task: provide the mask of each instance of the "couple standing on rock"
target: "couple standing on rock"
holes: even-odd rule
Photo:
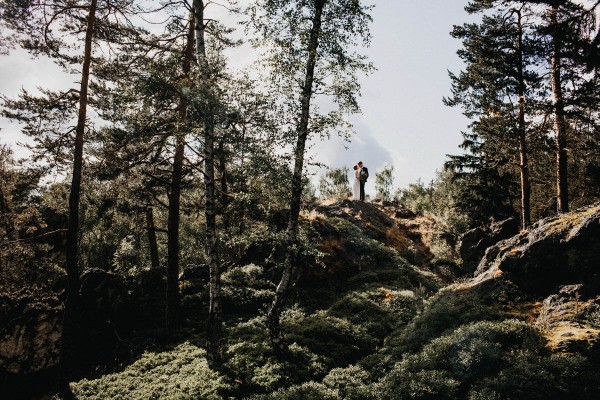
[[[367,180],[369,176],[369,173],[367,167],[364,167],[362,161],[359,161],[358,164],[353,167],[354,171],[355,180],[353,186],[353,200],[357,200],[364,201],[365,199],[365,192],[364,187]]]

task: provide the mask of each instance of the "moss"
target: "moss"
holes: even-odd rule
[[[544,225],[544,229],[549,233],[556,234],[560,234],[564,233],[565,238],[571,229],[577,225],[581,223],[582,220],[599,212],[599,207],[591,207],[585,209],[571,212],[566,214],[562,214],[560,217],[556,217]]]

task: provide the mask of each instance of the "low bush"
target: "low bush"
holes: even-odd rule
[[[322,357],[328,368],[342,367],[355,362],[374,350],[378,344],[379,340],[368,332],[363,326],[355,324],[346,319],[331,316],[327,311],[321,311],[311,314],[305,314],[296,308],[285,312],[282,319],[284,330],[289,341],[297,343]]]
[[[265,324],[260,316],[247,322],[240,323],[230,330],[229,335],[232,339],[226,348],[226,361],[223,368],[236,384],[235,390],[237,395],[243,396],[253,393],[264,393],[322,377],[326,372],[326,368],[323,364],[321,358],[307,348],[294,343],[290,347],[290,351],[286,359],[278,359],[272,351]]]
[[[354,291],[347,294],[332,305],[328,311],[333,316],[347,319],[354,324],[363,326],[368,332],[382,340],[386,336],[395,328],[410,321],[417,313],[421,300],[411,290],[393,290],[381,287],[375,290],[359,291]]]
[[[448,333],[462,325],[477,321],[492,321],[505,318],[505,314],[502,310],[502,297],[508,296],[504,291],[509,289],[499,287],[494,289],[486,290],[485,297],[475,291],[442,290],[427,301],[427,304],[421,313],[406,326],[391,334],[386,341],[386,348],[394,354],[399,355],[404,353],[417,351],[425,344],[435,338]]]
[[[96,399],[101,400],[107,399],[124,400],[137,399],[182,398],[223,399],[222,393],[229,389],[224,376],[210,369],[207,364],[204,350],[187,341],[172,348],[146,352],[136,361],[119,372],[104,375],[97,379],[85,379],[71,385],[76,398]]]
[[[261,267],[253,264],[250,264],[245,266],[233,268],[222,275],[222,299],[224,312],[228,314],[240,315],[241,314],[255,314],[259,309],[263,309],[272,299],[274,294],[274,287],[272,283],[267,280]]]
[[[371,393],[377,393],[378,398],[385,399],[490,399],[590,399],[597,395],[599,387],[598,374],[582,356],[550,354],[545,348],[545,341],[536,329],[526,322],[515,320],[494,321],[483,321],[463,326],[444,336],[434,339],[415,354],[407,355],[399,362],[377,383],[372,386]]]

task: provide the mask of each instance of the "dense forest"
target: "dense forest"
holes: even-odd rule
[[[457,26],[449,34],[461,42],[462,70],[449,72],[447,106],[460,108],[469,119],[460,149],[452,149],[432,182],[395,187],[393,165],[370,173],[375,194],[364,202],[351,199],[350,169],[324,167],[316,178],[307,168],[324,162],[307,151],[311,140],[337,135],[348,139],[353,131],[350,116],[360,114],[361,77],[376,70],[363,51],[370,45],[373,3],[361,0],[147,0],[0,0],[0,53],[26,50],[33,57],[48,57],[78,82],[59,91],[43,87],[11,97],[0,94],[0,115],[19,124],[27,138],[27,157],[15,157],[16,149],[0,143],[0,397],[8,399],[222,399],[595,399],[600,397],[600,33],[600,1],[548,0],[471,0],[465,9],[476,21]],[[232,68],[230,60],[251,48],[256,60],[246,69]]]

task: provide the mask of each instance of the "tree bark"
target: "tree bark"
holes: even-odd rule
[[[196,55],[200,69],[201,83],[200,89],[204,95],[206,106],[203,120],[204,128],[204,167],[205,201],[206,239],[206,256],[208,261],[210,278],[208,327],[207,360],[210,367],[215,367],[221,364],[223,358],[222,351],[222,317],[221,294],[221,274],[217,251],[216,210],[214,151],[214,131],[215,127],[214,116],[215,99],[211,90],[210,74],[205,45],[204,2],[200,0],[194,0],[195,25],[196,29]]]
[[[310,113],[310,104],[312,95],[314,76],[322,19],[322,12],[327,0],[316,0],[308,46],[308,57],[306,65],[305,77],[300,98],[301,109],[296,129],[297,135],[297,141],[294,154],[294,168],[292,182],[290,208],[290,215],[287,230],[287,243],[288,253],[285,259],[282,277],[277,287],[275,296],[267,314],[267,325],[272,346],[275,352],[279,354],[284,354],[289,350],[281,329],[280,320],[282,311],[295,275],[295,258],[293,253],[296,246],[298,231],[298,220],[301,206],[302,180],[306,142],[308,135],[308,128]]]
[[[167,267],[167,288],[166,295],[167,299],[166,322],[167,334],[172,335],[178,327],[179,293],[179,238],[181,186],[185,144],[184,135],[188,102],[182,93],[179,101],[178,108],[178,118],[180,127],[175,131],[176,145],[174,156],[172,175],[170,189],[168,219],[168,244]],[[186,46],[182,63],[182,68],[184,80],[188,80],[190,72],[193,55],[194,29],[193,16],[191,13],[187,37]]]
[[[178,323],[179,293],[178,281],[179,271],[179,236],[181,181],[184,151],[184,145],[182,139],[176,138],[177,142],[174,157],[170,190],[167,228],[168,232],[167,275],[167,286],[166,296],[167,298],[166,321],[167,335],[173,334],[177,327]]]
[[[527,229],[531,223],[530,199],[531,195],[531,186],[529,178],[529,172],[528,153],[526,135],[525,108],[525,83],[523,69],[523,35],[521,13],[518,11],[518,40],[517,44],[518,60],[517,70],[518,80],[518,130],[519,144],[520,164],[521,186],[521,221],[522,229]]]
[[[550,21],[553,27],[552,46],[551,74],[553,97],[553,101],[556,142],[556,156],[557,166],[556,171],[557,193],[557,213],[569,212],[568,184],[568,171],[567,167],[568,163],[567,148],[567,128],[564,113],[564,104],[561,81],[561,33],[558,24],[558,16],[559,6],[555,4],[551,8]]]
[[[149,247],[150,252],[151,266],[153,268],[159,268],[159,257],[157,240],[156,235],[154,218],[153,213],[153,208],[149,205],[145,210],[147,230]]]
[[[79,96],[79,105],[78,120],[75,133],[75,145],[74,150],[72,179],[69,198],[69,216],[66,241],[66,269],[68,281],[65,304],[61,342],[61,369],[60,384],[62,392],[70,392],[68,385],[72,360],[72,355],[69,349],[73,340],[75,309],[77,305],[76,298],[79,286],[78,240],[79,236],[79,213],[83,160],[83,150],[87,113],[88,91],[92,49],[97,6],[97,0],[91,0],[88,12]]]
[[[230,229],[231,223],[227,211],[229,204],[228,190],[227,175],[227,154],[225,148],[224,140],[222,137],[219,141],[218,152],[219,159],[218,166],[220,178],[220,205],[223,222],[223,227],[227,235],[230,233]]]

